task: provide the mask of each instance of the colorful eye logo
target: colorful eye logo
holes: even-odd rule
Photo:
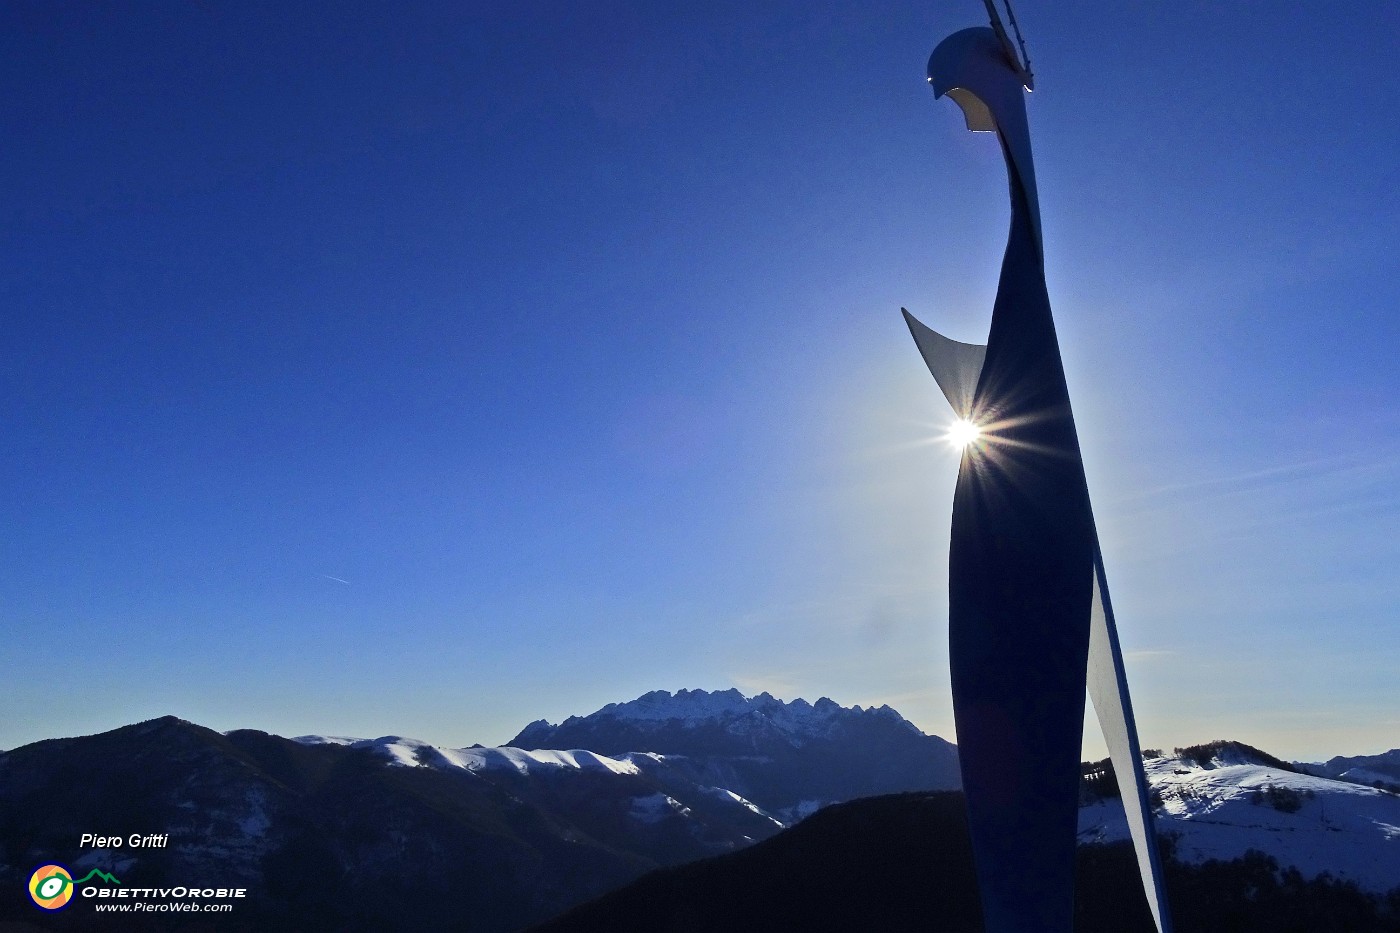
[[[30,897],[38,907],[51,911],[59,910],[66,906],[72,898],[74,885],[69,870],[61,865],[47,864],[36,869],[31,875],[28,886]]]

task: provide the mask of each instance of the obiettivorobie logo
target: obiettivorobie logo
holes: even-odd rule
[[[76,897],[88,902],[96,912],[111,913],[183,912],[220,913],[234,910],[234,899],[248,898],[247,888],[238,887],[144,887],[140,885],[127,885],[108,872],[95,868],[79,879],[66,866],[56,863],[47,863],[35,869],[30,876],[27,889],[36,907],[49,913],[63,910]]]
[[[82,878],[74,881],[71,871],[64,866],[56,864],[46,864],[36,869],[31,875],[28,886],[30,897],[39,908],[49,911],[57,911],[67,906],[72,899],[76,886],[83,884],[96,877],[110,884],[121,885],[120,881],[111,874],[95,868]]]

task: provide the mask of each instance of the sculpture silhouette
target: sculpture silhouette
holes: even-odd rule
[[[922,355],[955,412],[980,427],[980,436],[964,448],[953,505],[949,573],[949,638],[954,712],[970,831],[988,933],[1069,933],[1073,926],[1073,886],[1085,693],[1088,686],[1120,781],[1148,900],[1161,933],[1169,930],[1149,801],[1084,470],[1045,282],[1041,226],[1022,84],[1029,77],[1000,31],[976,27],[955,33],[936,46],[927,72],[936,97],[948,96],[961,106],[969,129],[997,133],[1009,175],[1011,226],[985,347],[950,340],[903,313]]]

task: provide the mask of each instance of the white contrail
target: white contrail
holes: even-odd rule
[[[346,585],[351,585],[350,581],[337,577],[326,574],[320,574],[323,578],[337,582]]]

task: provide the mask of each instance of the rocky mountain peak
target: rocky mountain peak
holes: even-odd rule
[[[825,696],[813,703],[801,698],[785,701],[765,691],[750,697],[731,687],[725,690],[683,689],[678,691],[654,690],[628,701],[608,704],[588,715],[569,717],[557,726],[541,719],[529,724],[507,744],[522,749],[588,749],[605,754],[649,752],[695,756],[775,756],[836,742],[852,748],[889,750],[909,742],[931,742],[950,751],[939,758],[951,757],[951,746],[936,737],[928,736],[888,706],[864,708],[860,706],[845,707]]]
[[[889,706],[864,708],[860,706],[844,707],[825,696],[812,703],[800,698],[786,702],[765,691],[749,698],[734,687],[726,690],[682,689],[674,693],[666,690],[653,690],[633,700],[609,704],[585,716],[571,716],[557,726],[541,719],[529,724],[508,744],[519,747],[571,747],[569,740],[602,730],[613,734],[619,730],[644,735],[665,731],[690,731],[718,729],[732,735],[763,734],[785,738],[789,744],[799,745],[813,738],[830,736],[835,729],[877,719],[894,723],[916,736],[924,734]]]

